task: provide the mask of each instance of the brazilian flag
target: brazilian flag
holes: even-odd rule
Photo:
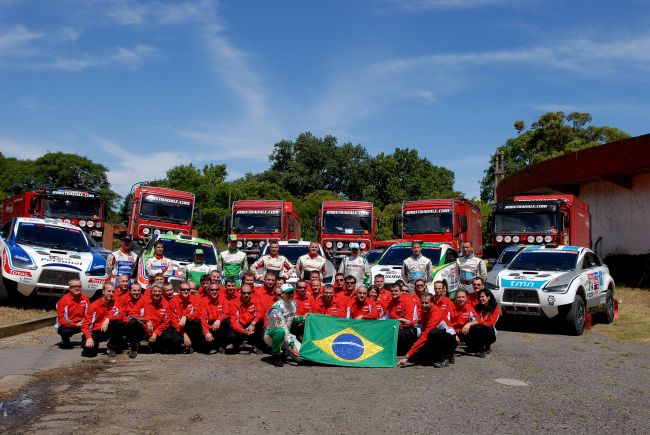
[[[347,319],[317,314],[307,314],[302,345],[300,351],[301,358],[314,362],[332,365],[359,367],[396,367],[396,353],[399,322],[395,320],[365,320]]]

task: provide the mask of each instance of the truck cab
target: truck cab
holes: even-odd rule
[[[350,255],[350,243],[359,243],[361,252],[366,252],[372,249],[377,227],[376,214],[372,202],[340,200],[336,201],[323,201],[321,208],[318,223],[319,242],[330,256],[335,260]]]

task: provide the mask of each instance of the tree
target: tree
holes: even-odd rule
[[[300,201],[296,203],[296,210],[301,219],[301,230],[302,238],[308,240],[317,240],[318,238],[317,232],[313,225],[314,219],[318,216],[323,201],[330,200],[338,200],[343,199],[342,196],[327,190],[317,190],[308,194]]]
[[[510,138],[490,156],[490,166],[484,172],[484,176],[481,182],[481,200],[485,202],[492,202],[494,195],[495,165],[497,152],[502,152],[504,157],[504,175],[508,176],[530,165],[568,153],[630,137],[627,133],[615,128],[605,126],[599,127],[587,125],[593,120],[588,113],[573,112],[567,115],[562,112],[549,112],[542,115],[531,124],[531,128],[527,130],[524,121],[517,121],[513,124],[518,135],[514,138]]]

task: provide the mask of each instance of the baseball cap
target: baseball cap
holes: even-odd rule
[[[237,241],[238,239],[237,235],[235,234],[230,234],[228,237],[228,241]]]
[[[360,247],[359,243],[355,242],[351,242],[353,243],[349,243],[351,244],[349,245],[351,250],[356,249],[360,249]]]
[[[286,293],[290,292],[294,292],[295,289],[294,288],[291,284],[283,284],[281,287],[281,291]]]
[[[203,253],[204,253],[202,249],[196,249],[194,253],[196,255],[203,255]]]

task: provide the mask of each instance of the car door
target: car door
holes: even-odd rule
[[[599,258],[593,252],[587,252],[582,261],[582,267],[583,273],[581,277],[587,296],[587,307],[590,308],[599,305],[601,296],[604,292],[603,287],[603,268]]]

